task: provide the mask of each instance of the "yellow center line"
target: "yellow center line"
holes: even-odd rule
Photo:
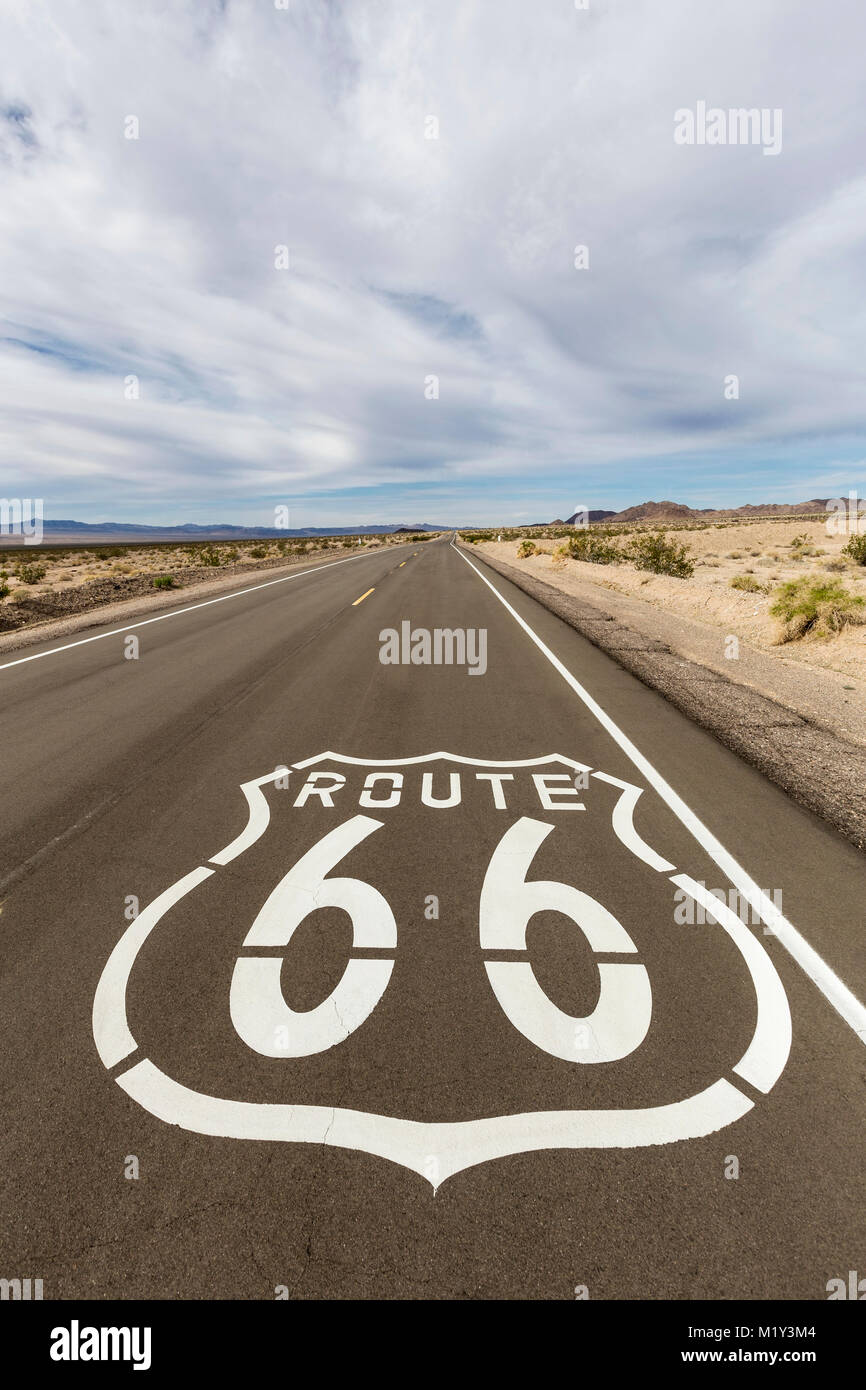
[[[402,567],[407,563],[405,560],[403,563],[402,561],[398,567]]]
[[[351,606],[356,606],[359,604],[375,590],[375,586],[371,588],[354,601]]]

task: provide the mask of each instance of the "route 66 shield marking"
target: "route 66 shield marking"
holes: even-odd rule
[[[507,762],[438,753],[406,759],[368,760],[327,752],[251,780],[240,787],[248,804],[247,825],[230,844],[156,897],[127,928],[103,968],[93,1004],[93,1031],[100,1058],[129,1096],[160,1120],[202,1134],[250,1140],[327,1144],[379,1156],[418,1172],[435,1187],[460,1170],[504,1156],[547,1149],[622,1148],[671,1143],[710,1134],[741,1118],[754,1104],[739,1082],[766,1094],[780,1077],[791,1046],[791,1019],[785,992],[767,951],[736,914],[642,839],[633,823],[642,788],[558,754]],[[286,1102],[221,1097],[175,1079],[139,1047],[127,1017],[136,964],[156,927],[167,932],[183,913],[207,928],[208,913],[221,905],[220,874],[229,864],[241,868],[263,855],[238,891],[255,894],[253,911],[229,944],[224,997],[213,1002],[239,1064],[276,1069]],[[680,1097],[620,1108],[597,1103],[574,1108],[575,1094],[595,1095],[624,1075],[626,1097],[664,1067],[664,1036],[680,1026],[641,956],[658,950],[647,928],[652,906],[672,898],[672,886],[696,899],[715,926],[716,938],[749,988],[747,1046],[726,1060],[699,1088]],[[328,1085],[321,1068],[365,1041],[424,1069],[424,1026],[440,1026],[437,1009],[451,987],[468,991],[473,1037],[495,1057],[512,1046],[515,1095],[504,1095],[498,1070],[482,1096],[462,1096],[463,1113],[450,1114],[462,1077],[444,1087],[439,1120],[413,1115],[409,1101],[381,1089],[390,1071],[367,1058],[371,1109],[306,1101]],[[343,974],[326,998],[312,1007],[293,1008],[283,988],[295,936],[314,912],[337,909],[351,924],[351,946]],[[454,862],[445,875],[461,905],[449,955],[424,946],[413,973],[404,960],[410,944],[423,942],[400,897],[393,867],[411,862],[413,883],[431,884],[445,854]],[[578,942],[593,982],[582,1013],[553,999],[535,957],[535,923],[553,917],[559,936]],[[606,863],[620,864],[634,886],[614,913],[597,863],[603,838]],[[423,1004],[416,1047],[396,1006],[401,992]],[[531,1110],[517,1105],[540,1096],[564,1101]],[[278,830],[277,868],[267,845]],[[438,866],[424,861],[428,845],[435,845]],[[457,1003],[441,1014],[452,1028]]]

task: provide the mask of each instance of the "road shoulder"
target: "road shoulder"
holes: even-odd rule
[[[841,712],[830,699],[818,706],[817,677],[805,694],[791,683],[784,687],[788,700],[779,699],[780,678],[773,659],[751,651],[748,665],[749,683],[742,683],[705,662],[684,656],[674,628],[685,631],[678,618],[659,621],[657,612],[640,613],[636,602],[606,591],[593,596],[592,601],[569,594],[488,554],[483,547],[460,543],[462,549],[541,603],[720,740],[799,802],[831,824],[859,849],[866,850],[866,747],[840,735],[838,727]]]

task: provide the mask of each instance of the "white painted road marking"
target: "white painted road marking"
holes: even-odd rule
[[[310,1056],[344,1041],[374,1011],[389,982],[395,961],[350,958],[342,977],[330,995],[316,1008],[300,1012],[288,1008],[281,987],[282,957],[239,957],[236,962],[230,989],[230,1017],[239,1036],[256,1052],[269,1057]],[[297,927],[311,911],[333,906],[347,913],[352,922],[354,947],[395,949],[398,929],[392,912],[383,895],[367,883],[348,877],[328,878],[335,866],[370,835],[383,828],[383,822],[360,814],[324,835],[288,872],[269,895],[244,940],[244,947],[287,947]]]
[[[202,601],[149,619],[142,620],[41,652],[0,664],[2,670],[59,653],[83,645],[187,613],[296,579],[362,558],[371,558],[381,552],[373,552],[367,555],[356,555],[298,572],[211,599]]]
[[[866,1045],[866,1008],[729,853],[675,792],[656,769],[471,560],[452,542],[452,547],[487,586],[662,798],[672,811],[730,880],[843,1019]]]
[[[580,1019],[557,1008],[540,985],[529,960],[485,961],[488,978],[499,1004],[513,1025],[537,1047],[563,1060],[584,1064],[605,1063],[620,1060],[634,1052],[645,1041],[652,1017],[652,993],[646,969],[639,963],[599,963],[600,991],[596,1007],[590,1015]],[[505,949],[527,953],[526,927],[534,914],[550,911],[571,919],[595,953],[634,954],[637,949],[623,926],[599,901],[572,885],[526,878],[538,850],[555,826],[523,816],[505,832],[490,860],[481,891],[479,919],[479,938],[482,949]]]
[[[244,1140],[297,1142],[362,1151],[403,1165],[429,1181],[435,1190],[449,1177],[469,1167],[519,1153],[558,1149],[642,1147],[676,1142],[709,1135],[737,1121],[753,1108],[753,1102],[724,1078],[686,1100],[647,1109],[549,1111],[446,1123],[425,1123],[330,1106],[268,1104],[222,1099],[193,1091],[164,1074],[146,1058],[117,1078],[118,1085],[135,1101],[159,1119],[197,1133]]]
[[[205,867],[198,867],[172,885],[149,904],[128,927],[114,948],[101,974],[94,999],[92,1021],[95,1042],[101,1059],[106,1067],[112,1067],[136,1050],[137,1044],[128,1026],[126,1010],[126,992],[131,971],[139,953],[152,930],[171,907],[216,871]]]
[[[148,1059],[133,1061],[136,1044],[127,1024],[126,991],[137,954],[157,922],[214,871],[200,867],[158,897],[125,932],[106,963],[94,1000],[93,1029],[100,1056],[108,1068],[127,1058],[127,1069],[115,1079],[125,1092],[158,1118],[191,1131],[240,1139],[325,1144],[374,1154],[412,1169],[437,1189],[448,1176],[505,1155],[551,1149],[630,1147],[679,1142],[718,1131],[747,1114],[755,1102],[723,1077],[687,1099],[639,1109],[556,1110],[503,1115],[456,1122],[425,1122],[325,1105],[278,1104],[224,1099],[194,1091],[164,1074]],[[526,974],[504,980],[488,970],[488,979],[507,1017],[533,1044],[575,1063],[624,1057],[641,1043],[651,1004],[648,975],[638,962],[598,962],[604,1009],[583,1020],[564,1015],[543,992],[525,990]],[[290,870],[258,916],[244,945],[282,948],[302,908],[309,911],[325,901],[348,902],[357,946],[364,945],[367,906],[374,904],[374,940],[392,948],[395,932],[387,903],[372,886],[356,880],[321,877],[339,862],[343,836],[384,824],[361,816],[325,836]],[[781,981],[762,943],[735,920],[722,923],[745,964],[756,995],[757,1021],[750,1044],[734,1071],[759,1089],[770,1090],[782,1073],[790,1048],[790,1015]],[[529,819],[517,833],[522,844],[507,872],[524,873],[523,887],[511,885],[510,904],[520,897],[523,909],[505,923],[508,943],[525,950],[526,913],[535,903],[553,901],[573,919],[594,949],[633,956],[636,947],[620,923],[594,899],[567,884],[525,880],[533,848],[553,827]],[[324,762],[380,769],[442,761],[477,767],[507,769],[558,764],[589,773],[587,766],[561,754],[503,762],[442,753],[399,759],[364,759],[327,752],[295,763],[296,771]],[[270,810],[261,788],[287,775],[282,767],[242,785],[250,816],[245,830],[210,863],[228,863],[259,840],[270,823]],[[362,981],[363,1006],[350,1020],[357,1027],[375,1006],[374,993],[386,990],[393,960],[384,959],[379,979]],[[502,949],[500,909],[495,903],[495,921],[479,922],[480,949]],[[651,870],[672,867],[636,836],[632,851]],[[626,817],[614,807],[611,828],[628,848],[633,797],[629,796]],[[265,986],[274,1001],[279,997],[276,965],[265,957],[271,975]],[[248,1022],[262,998],[258,989],[242,1006]],[[312,1043],[332,1046],[344,1039],[323,1029]],[[251,1044],[266,1055],[281,1055],[264,1036]],[[286,918],[282,896],[287,880],[293,898]],[[270,1018],[271,1032],[286,1025],[282,1011]],[[627,792],[640,790],[616,778],[603,778]],[[683,875],[686,892],[700,888]],[[309,1055],[309,1037],[296,1055]],[[584,1047],[573,1047],[579,1029]],[[715,897],[709,910],[719,919]]]
[[[671,881],[690,894],[729,935],[741,953],[751,974],[758,1003],[758,1017],[753,1037],[748,1050],[732,1070],[761,1091],[768,1092],[774,1084],[789,1055],[792,1036],[790,1011],[785,991],[768,955],[759,940],[748,929],[739,916],[688,875],[674,875]]]

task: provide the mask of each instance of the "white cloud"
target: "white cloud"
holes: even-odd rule
[[[525,496],[636,500],[648,492],[725,489],[729,474],[742,493],[750,459],[770,457],[753,486],[791,489],[791,468],[816,478],[863,432],[864,270],[859,250],[866,228],[858,111],[866,17],[858,0],[837,0],[831,24],[805,0],[734,0],[720,8],[679,0],[575,10],[570,1],[385,0],[372,4],[295,0],[287,13],[262,0],[119,5],[90,0],[33,0],[6,19],[0,63],[0,225],[4,490],[59,499],[76,515],[248,519],[261,500],[317,493],[321,515],[337,519],[328,491],[371,488],[378,519],[420,515],[405,490],[446,518]],[[753,148],[675,146],[673,112],[697,102],[783,109],[784,146],[775,160]],[[723,401],[723,377],[740,376],[740,401]],[[590,246],[590,270],[573,269],[575,244]],[[274,247],[289,245],[290,270],[274,269]],[[141,378],[141,400],[123,398],[128,374]],[[440,400],[424,400],[427,375],[440,377]],[[139,119],[140,139],[123,138],[128,115]],[[439,140],[424,139],[427,117],[439,120]]]

